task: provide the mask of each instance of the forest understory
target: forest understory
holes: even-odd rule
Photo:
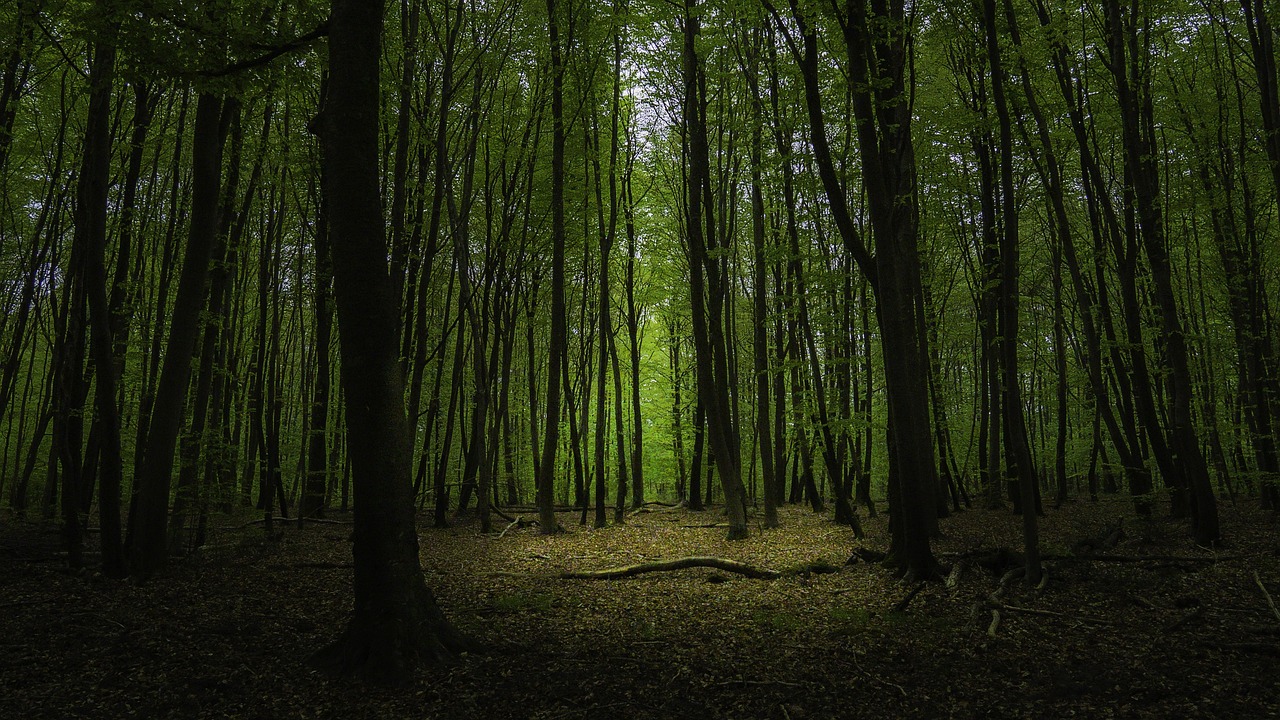
[[[862,518],[868,539],[856,542],[849,528],[799,508],[783,508],[781,529],[763,531],[754,517],[751,539],[729,543],[719,514],[653,506],[603,530],[580,526],[574,513],[559,515],[568,532],[550,537],[519,524],[485,536],[468,517],[446,530],[420,525],[424,570],[447,615],[484,648],[426,673],[410,688],[390,689],[327,679],[307,667],[306,658],[343,629],[352,600],[349,518],[286,528],[267,539],[259,523],[221,518],[208,546],[145,585],[108,581],[92,571],[68,575],[55,526],[6,519],[0,527],[0,714],[4,718],[126,717],[395,718],[760,718],[1028,717],[1241,718],[1280,717],[1280,687],[1275,680],[1280,647],[1280,541],[1276,517],[1248,502],[1223,506],[1225,546],[1214,552],[1193,545],[1181,520],[1135,518],[1128,500],[1112,498],[1048,509],[1041,526],[1048,581],[1039,589],[1009,577],[1002,592],[997,585],[1011,559],[991,550],[1019,547],[1019,520],[1007,511],[969,510],[943,520],[935,549],[948,566],[966,560],[956,583],[905,584],[877,564],[847,563],[856,548],[884,549],[887,517]],[[756,579],[710,567],[654,572],[613,580],[567,579],[563,572],[596,570],[688,556],[715,556],[782,573],[777,579]],[[1099,542],[1119,523],[1124,534],[1112,548]]]

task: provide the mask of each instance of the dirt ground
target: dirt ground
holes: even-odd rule
[[[1247,503],[1221,508],[1226,542],[1216,553],[1191,545],[1184,523],[1166,519],[1136,520],[1122,499],[1073,503],[1040,520],[1049,581],[1039,590],[1015,579],[997,600],[1000,623],[992,625],[997,575],[973,558],[953,590],[940,582],[927,583],[900,612],[893,609],[915,589],[876,564],[845,564],[855,547],[885,548],[886,518],[863,519],[869,538],[857,543],[849,529],[800,508],[784,508],[781,528],[730,544],[717,513],[658,508],[599,531],[579,526],[573,513],[560,516],[569,533],[545,537],[529,526],[481,535],[474,521],[459,518],[450,530],[420,529],[427,578],[450,618],[484,647],[452,664],[430,670],[412,687],[393,690],[325,679],[307,668],[305,658],[341,630],[351,603],[350,527],[341,522],[288,528],[277,538],[265,539],[261,527],[224,518],[204,552],[175,562],[168,573],[142,587],[64,570],[56,528],[4,518],[0,525],[0,718],[664,718],[1108,718],[1280,718],[1280,616],[1266,596],[1280,597],[1280,541],[1276,517]],[[943,519],[935,550],[948,565],[976,549],[1020,548],[1020,520],[1007,512],[971,510]],[[783,572],[780,579],[762,580],[706,568],[651,573],[617,580],[559,579],[555,572],[599,569],[691,555],[724,557]],[[1123,517],[1125,537],[1100,560],[1072,556],[1077,539],[1100,536]]]

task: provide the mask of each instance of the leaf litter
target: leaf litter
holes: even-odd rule
[[[447,665],[427,668],[410,688],[382,688],[325,679],[307,668],[305,658],[343,628],[351,603],[350,526],[339,524],[289,526],[269,540],[260,528],[228,520],[202,551],[175,561],[165,575],[143,586],[65,570],[55,527],[7,519],[0,533],[0,718],[126,717],[397,718],[642,718],[1129,717],[1280,717],[1280,626],[1263,591],[1280,596],[1280,541],[1275,516],[1246,504],[1222,509],[1227,546],[1216,552],[1193,546],[1180,520],[1135,518],[1126,500],[1109,498],[1100,503],[1072,502],[1040,519],[1048,582],[1039,589],[1014,580],[993,604],[998,577],[980,558],[999,547],[1016,561],[1021,520],[1006,511],[968,510],[942,520],[935,549],[944,564],[973,558],[954,589],[930,582],[899,611],[894,610],[914,589],[877,564],[845,564],[856,547],[885,548],[888,518],[862,519],[868,539],[856,542],[850,529],[798,506],[781,509],[782,527],[729,543],[715,511],[639,513],[603,530],[580,526],[575,513],[559,514],[565,533],[542,536],[534,526],[480,534],[476,520],[461,516],[446,530],[419,524],[424,573],[450,619],[484,648]],[[767,581],[700,567],[608,580],[560,579],[558,575],[692,556],[713,556],[783,573]],[[1070,548],[1123,520],[1124,539],[1104,553],[1075,555]]]

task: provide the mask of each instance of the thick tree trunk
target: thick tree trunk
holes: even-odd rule
[[[353,541],[355,606],[348,627],[338,640],[312,657],[315,664],[329,671],[381,683],[406,683],[424,662],[448,658],[467,647],[467,642],[448,624],[424,580],[420,564],[410,477],[411,439],[404,403],[402,369],[398,361],[397,328],[399,319],[387,262],[387,247],[378,188],[378,94],[383,8],[380,0],[333,0],[330,24],[330,86],[319,120],[328,185],[335,286],[347,427],[355,496]]]
[[[928,538],[936,524],[934,495],[937,487],[927,387],[929,368],[921,292],[915,152],[912,144],[909,76],[912,31],[902,0],[867,5],[861,0],[846,0],[845,43],[857,88],[853,102],[870,216],[875,238],[875,287],[885,369],[890,453],[889,486],[892,537],[891,556],[908,577],[931,577],[938,571]]]

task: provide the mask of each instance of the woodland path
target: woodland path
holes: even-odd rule
[[[724,540],[715,513],[659,512],[634,515],[623,528],[583,529],[569,513],[560,516],[571,532],[547,538],[528,527],[483,537],[464,519],[448,530],[420,529],[428,580],[452,620],[488,647],[401,690],[329,682],[307,669],[303,658],[341,628],[350,603],[349,526],[332,524],[290,527],[275,541],[265,541],[259,525],[217,531],[210,550],[182,561],[144,588],[63,572],[53,529],[5,518],[0,538],[0,717],[542,718],[1115,717],[1280,717],[1280,623],[1254,579],[1254,572],[1273,596],[1280,595],[1280,541],[1274,516],[1245,505],[1224,507],[1225,561],[1191,544],[1181,523],[1165,519],[1139,523],[1119,498],[1100,503],[1074,502],[1042,519],[1045,553],[1066,556],[1076,539],[1098,535],[1122,516],[1127,537],[1108,554],[1167,558],[1133,562],[1049,560],[1050,582],[1040,593],[1014,582],[1001,602],[1035,612],[1005,611],[992,637],[987,597],[997,585],[994,574],[975,565],[952,590],[930,582],[901,613],[891,609],[913,590],[876,565],[843,565],[856,544],[849,530],[799,508],[783,509],[783,527],[734,544]],[[943,520],[940,555],[1017,544],[1017,518],[1005,512],[972,510]],[[784,572],[779,580],[754,579],[705,567],[652,573],[614,580],[559,579],[548,576],[691,555],[718,556]],[[865,521],[868,548],[884,547],[885,517]]]

